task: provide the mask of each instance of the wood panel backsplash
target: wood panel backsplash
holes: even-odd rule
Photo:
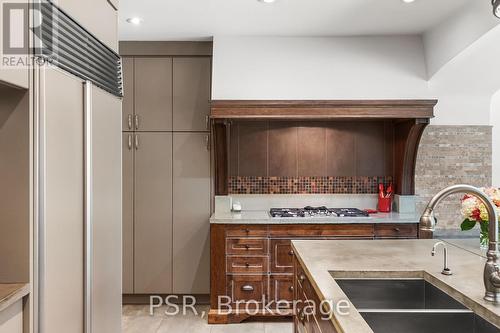
[[[392,121],[344,121],[320,122],[240,121],[233,121],[230,132],[229,155],[229,177],[309,177],[313,176],[330,177],[363,177],[392,176],[394,171],[394,129]]]

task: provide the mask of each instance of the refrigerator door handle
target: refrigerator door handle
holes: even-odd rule
[[[93,85],[91,81],[85,81],[85,98],[84,121],[84,168],[85,172],[84,193],[84,257],[85,262],[84,271],[84,333],[92,333],[92,309],[93,269],[93,236],[92,185],[93,181],[92,166],[92,89]]]

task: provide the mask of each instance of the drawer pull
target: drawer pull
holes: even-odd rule
[[[287,253],[291,256],[294,256],[294,252],[295,251],[291,250]]]
[[[241,290],[247,292],[252,292],[254,291],[254,287],[250,285],[245,285],[241,287]]]
[[[245,231],[247,234],[251,232],[250,231],[249,229],[245,229]]]
[[[398,227],[394,228],[395,233],[396,232],[400,232],[400,228],[396,228]]]
[[[245,263],[245,265],[247,268],[251,266],[250,265],[249,263]]]
[[[250,249],[250,246],[249,245],[245,245],[245,249],[248,250]]]
[[[294,291],[294,287],[292,286],[290,286],[289,289],[290,292],[293,292]]]

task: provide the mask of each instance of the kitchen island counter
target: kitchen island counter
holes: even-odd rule
[[[454,274],[450,276],[442,275],[443,263],[441,249],[435,257],[431,257],[431,249],[437,240],[382,240],[376,241],[354,240],[350,241],[332,240],[293,240],[292,245],[297,261],[305,273],[320,301],[326,300],[336,302],[348,299],[334,278],[421,278],[437,287],[463,304],[488,321],[500,327],[500,306],[488,302],[483,299],[484,294],[483,273],[485,258],[452,244],[448,245],[449,266]],[[335,311],[331,320],[333,325],[338,332],[351,333],[372,333],[371,329],[354,306],[350,305],[349,315],[341,315]]]

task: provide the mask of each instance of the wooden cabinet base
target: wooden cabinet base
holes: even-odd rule
[[[325,224],[321,225],[307,224],[270,225],[264,224],[255,225],[211,224],[211,288],[210,301],[211,307],[208,317],[209,324],[222,324],[237,323],[250,319],[255,320],[272,318],[276,319],[285,318],[292,315],[292,310],[270,311],[266,310],[281,305],[291,301],[296,286],[292,283],[294,268],[293,262],[294,254],[290,245],[292,239],[306,239],[310,240],[329,239],[363,239],[394,238],[401,239],[418,237],[418,231],[417,224],[396,224],[378,225],[368,224]],[[219,311],[219,301],[221,310],[228,310],[223,305],[229,303],[232,309],[231,313],[226,313]],[[266,313],[253,313],[257,307]],[[247,314],[244,310],[246,304],[250,310]],[[263,307],[263,298],[266,303]]]

